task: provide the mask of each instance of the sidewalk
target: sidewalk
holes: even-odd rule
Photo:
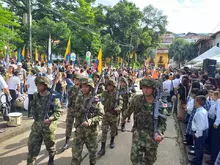
[[[28,118],[27,111],[21,110],[17,111],[21,113],[22,113],[23,117],[22,115],[22,121],[20,126],[14,127],[8,127],[7,125],[7,121],[4,121],[2,116],[0,114],[0,142],[2,142],[9,139],[13,137],[21,134],[29,130],[30,130],[30,128],[33,122],[33,119],[32,118]],[[63,109],[63,114],[67,113],[66,112],[66,109]]]
[[[185,139],[184,135],[185,133],[186,128],[184,123],[179,121],[178,122],[176,118],[177,123],[180,130],[180,137],[181,135],[180,139],[181,139],[180,144],[182,147],[183,151],[185,154],[185,158],[187,163],[189,161],[187,160],[192,160],[193,158],[193,156],[188,154],[188,153],[190,150],[188,146],[183,144],[183,139]],[[205,162],[210,159],[210,156],[206,154],[204,154],[203,159],[203,165],[209,165]]]

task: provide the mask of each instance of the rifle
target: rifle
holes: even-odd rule
[[[156,90],[156,101],[154,111],[154,132],[153,139],[155,139],[155,135],[156,133],[160,134],[160,132],[158,130],[158,118],[161,117],[165,119],[166,119],[166,116],[160,113],[159,110],[161,108],[160,105],[162,101],[161,100],[161,95],[159,94],[163,93],[161,91],[161,87],[158,87]]]
[[[116,94],[115,100],[114,109],[118,106],[118,102],[120,93],[120,77],[118,77],[117,85]],[[119,113],[118,125],[119,127],[120,121],[120,115]]]
[[[98,83],[96,85],[92,93],[92,95],[89,99],[85,101],[84,111],[85,111],[84,117],[84,121],[88,121],[88,116],[90,112],[90,110],[92,106],[93,103],[99,101],[98,97],[96,97],[99,85],[102,83],[104,76],[104,72],[102,72]],[[83,122],[81,123],[74,128],[76,129],[80,126],[81,126]]]

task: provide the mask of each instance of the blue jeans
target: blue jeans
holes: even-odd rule
[[[200,138],[195,138],[195,157],[193,159],[193,163],[196,165],[202,165],[203,160],[203,156],[206,142],[206,140],[208,136],[208,129],[204,131],[203,132],[203,136],[199,137]]]
[[[24,83],[20,83],[20,93],[23,94],[24,92]]]

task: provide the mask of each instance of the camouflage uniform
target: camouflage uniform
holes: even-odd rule
[[[111,139],[110,144],[110,148],[114,148],[115,147],[114,140],[115,137],[117,132],[117,124],[120,112],[120,111],[122,108],[123,103],[121,95],[120,97],[119,95],[117,107],[115,107],[116,96],[117,90],[116,92],[114,89],[113,94],[110,94],[108,91],[104,91],[102,95],[102,102],[104,106],[105,115],[104,116],[102,122],[102,144],[101,149],[98,154],[101,155],[101,156],[105,154],[105,146],[107,138],[108,128],[109,126],[111,131],[111,133],[110,131]],[[113,80],[109,80],[107,84],[107,86],[110,85],[114,86],[115,89],[116,87],[116,82]],[[117,111],[114,110],[117,109]]]
[[[129,108],[127,110],[124,115],[124,119],[130,115],[130,114],[134,113],[134,123],[132,131],[133,132],[131,153],[130,157],[133,164],[134,165],[139,165],[143,160],[144,161],[149,165],[153,165],[157,158],[157,150],[158,144],[157,142],[153,140],[154,132],[154,115],[153,117],[155,103],[150,103],[146,102],[145,96],[143,94],[141,95],[137,95],[131,100]],[[140,87],[147,86],[155,87],[156,84],[154,80],[143,79],[140,83]],[[162,118],[159,118],[158,123],[158,130],[162,132],[164,132],[166,127],[166,120]],[[144,160],[143,159],[143,153],[144,155],[145,153]]]
[[[31,101],[31,107],[34,119],[34,122],[31,128],[31,132],[29,136],[28,143],[28,151],[27,164],[29,165],[33,165],[39,153],[41,148],[42,142],[44,140],[45,145],[50,157],[54,157],[56,151],[55,148],[55,137],[57,125],[56,120],[58,120],[61,115],[61,107],[59,99],[55,98],[52,100],[52,103],[49,109],[48,109],[48,100],[50,99],[51,93],[48,91],[45,96],[40,96],[38,92],[33,95],[33,101]],[[50,82],[48,78],[44,77],[39,77],[35,79],[35,83],[43,83],[49,87]],[[50,125],[46,123],[45,125],[44,120],[48,118],[46,117],[47,115],[51,121],[52,121]],[[48,110],[48,115],[46,114],[46,110],[47,108]]]
[[[96,155],[98,144],[97,138],[98,134],[97,126],[98,126],[100,121],[102,120],[102,116],[104,115],[104,110],[103,105],[99,102],[94,102],[92,107],[90,108],[89,112],[85,112],[85,111],[84,107],[88,104],[88,100],[91,98],[91,94],[87,95],[83,95],[82,93],[77,96],[77,98],[75,104],[75,111],[76,109],[75,116],[75,126],[76,130],[73,137],[72,154],[72,165],[80,165],[81,163],[81,156],[83,148],[84,143],[85,144],[87,148],[89,153],[90,163],[91,165],[95,165],[96,163]],[[88,85],[94,88],[94,84],[91,79],[85,79],[80,83],[83,84]],[[89,124],[88,128],[81,125],[85,120],[87,120]],[[88,113],[87,115],[85,114]]]
[[[66,118],[66,137],[70,138],[71,137],[73,122],[74,124],[74,109],[76,98],[78,94],[80,91],[80,90],[79,86],[76,86],[76,85],[72,87],[68,90],[68,110]],[[73,78],[79,79],[82,77],[78,74],[73,75]]]
[[[128,86],[128,82],[126,78],[125,77],[121,77],[120,81],[121,81],[127,84],[127,86],[122,88],[120,88],[120,95],[122,96],[123,100],[122,112],[122,116],[124,116],[124,113],[125,111],[128,107],[129,103],[130,92]],[[122,122],[121,129],[124,133],[125,129],[125,120],[122,119],[121,124]]]

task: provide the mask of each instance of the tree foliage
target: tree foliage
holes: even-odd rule
[[[11,47],[12,48],[14,47],[14,43],[18,42],[22,42],[22,40],[19,35],[19,30],[17,28],[20,26],[18,22],[17,23],[18,18],[11,12],[4,8],[0,5],[0,50],[3,50],[3,47],[6,45]]]
[[[169,56],[169,58],[171,58],[176,62],[179,64],[184,64],[185,62],[190,60],[196,57],[196,48],[194,43],[190,43],[184,39],[182,38],[178,38],[176,39],[175,39],[173,43],[170,45],[168,54]]]
[[[40,53],[47,53],[48,37],[51,33],[52,41],[52,53],[63,55],[65,51],[67,40],[71,38],[71,50],[79,56],[84,57],[87,50],[91,51],[93,56],[96,56],[100,47],[103,47],[103,57],[113,57],[115,61],[118,55],[128,62],[130,53],[137,53],[137,59],[140,63],[144,61],[143,59],[150,54],[152,49],[156,49],[160,42],[160,36],[164,34],[166,30],[167,18],[162,12],[151,5],[145,7],[142,12],[134,3],[125,0],[121,0],[114,7],[102,5],[104,4],[94,5],[96,0],[32,0],[33,36],[33,44],[34,48],[38,48]],[[22,26],[18,27],[20,31],[19,35],[24,41],[24,43],[16,43],[16,47],[22,47],[22,44],[28,44],[28,29],[27,25],[22,23],[22,18],[24,13],[28,13],[28,0],[23,0],[19,1],[15,0],[3,0],[11,12],[18,16],[18,23]]]

